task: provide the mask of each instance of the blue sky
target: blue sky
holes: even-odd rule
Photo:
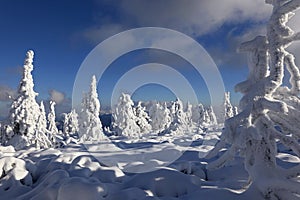
[[[237,53],[236,49],[241,42],[251,39],[258,34],[264,34],[266,22],[271,12],[271,7],[264,4],[264,0],[247,0],[243,1],[237,0],[205,0],[199,1],[161,0],[148,1],[144,0],[63,0],[0,0],[0,6],[0,89],[0,103],[1,115],[7,111],[6,107],[9,103],[5,94],[14,92],[18,86],[21,75],[21,69],[26,51],[32,48],[35,52],[34,71],[35,91],[39,93],[39,100],[46,100],[53,99],[58,101],[58,106],[62,111],[66,110],[70,102],[74,80],[80,65],[91,50],[102,41],[115,34],[133,28],[151,26],[168,28],[176,30],[188,35],[200,43],[215,61],[222,76],[226,90],[231,91],[233,103],[237,103],[241,95],[233,93],[233,86],[247,77],[247,62],[246,55]],[[98,85],[100,100],[104,108],[108,104],[111,93],[112,87],[121,75],[138,64],[154,61],[171,65],[186,77],[196,89],[198,98],[205,103],[209,103],[207,88],[201,77],[194,72],[186,62],[167,52],[161,52],[153,50],[145,50],[130,53],[120,57],[111,65]],[[167,89],[147,85],[139,89],[133,97],[139,100],[147,100],[156,98],[165,100],[174,98]]]

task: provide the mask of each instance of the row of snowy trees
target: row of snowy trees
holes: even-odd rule
[[[83,95],[82,103],[79,112],[74,109],[69,113],[63,113],[63,130],[59,131],[56,124],[55,102],[50,101],[50,111],[46,117],[45,107],[43,102],[37,103],[36,98],[38,94],[34,90],[34,84],[32,75],[34,54],[31,50],[26,53],[26,58],[24,63],[22,79],[19,86],[17,98],[13,100],[10,111],[9,119],[5,125],[0,126],[1,132],[1,143],[4,145],[12,145],[17,149],[21,149],[28,146],[34,146],[38,148],[45,148],[54,147],[71,138],[75,138],[81,141],[99,141],[105,139],[105,133],[135,138],[141,137],[144,134],[149,133],[178,135],[190,130],[188,129],[194,125],[201,128],[217,125],[217,119],[212,107],[205,108],[202,104],[195,105],[187,104],[185,109],[180,99],[170,103],[165,103],[156,102],[150,105],[147,110],[140,101],[135,105],[129,94],[122,94],[119,99],[118,103],[113,111],[111,127],[107,127],[103,130],[101,121],[99,117],[100,113],[100,103],[98,97],[96,76],[92,77],[89,91]],[[225,93],[224,108],[225,106],[224,114],[225,118],[229,118],[237,114],[235,108],[230,104],[229,93]]]
[[[211,126],[215,126],[218,124],[216,116],[212,107],[211,106],[206,109],[204,107],[201,103],[197,105],[192,105],[188,103],[184,109],[183,103],[178,99],[175,101],[170,103],[164,102],[163,103],[157,102],[152,103],[147,109],[143,106],[141,102],[138,102],[136,107],[129,94],[122,94],[114,110],[113,115],[112,130],[118,135],[123,135],[129,137],[139,137],[143,134],[151,132],[162,134],[181,134],[188,130],[193,125],[198,126],[202,128]],[[227,98],[227,104],[233,108],[229,100]],[[233,111],[231,114],[226,113],[226,116],[233,115]],[[230,110],[227,106],[226,110]]]

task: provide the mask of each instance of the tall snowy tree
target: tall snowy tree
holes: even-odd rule
[[[80,114],[79,133],[79,137],[84,141],[99,141],[104,139],[105,137],[104,132],[103,134],[102,124],[99,117],[100,113],[100,103],[98,98],[97,89],[97,83],[96,78],[97,77],[93,76],[92,79],[89,93],[88,93],[83,96],[81,113]]]
[[[65,137],[70,137],[70,135],[78,134],[79,128],[78,118],[78,114],[77,114],[75,109],[72,109],[70,113],[65,113],[64,115],[64,119],[63,132]]]
[[[56,140],[56,137],[58,133],[58,129],[56,125],[56,121],[55,106],[56,103],[54,101],[50,101],[50,111],[48,115],[48,131],[47,135],[52,144],[55,144]]]
[[[26,55],[26,57],[23,68],[23,74],[18,91],[18,96],[13,102],[11,106],[10,113],[10,127],[12,128],[7,127],[6,132],[6,140],[7,144],[11,144],[17,149],[23,148],[34,144],[34,136],[37,126],[38,121],[40,114],[40,108],[36,100],[36,96],[38,95],[34,90],[34,85],[33,78],[31,73],[33,69],[33,64],[34,52],[31,50],[29,50]]]
[[[267,27],[267,36],[258,36],[253,40],[242,44],[240,50],[249,52],[249,75],[247,80],[237,85],[236,90],[243,93],[244,95],[240,102],[240,106],[241,112],[236,116],[225,121],[225,127],[220,141],[207,158],[214,156],[224,147],[229,145],[228,149],[223,155],[213,162],[208,165],[208,168],[218,168],[223,166],[238,153],[245,156],[244,165],[249,175],[251,183],[250,187],[260,191],[263,199],[299,199],[300,191],[300,184],[296,178],[300,173],[300,165],[285,169],[278,166],[276,162],[277,148],[277,142],[281,143],[293,151],[294,155],[300,157],[300,146],[298,140],[300,136],[299,87],[299,71],[294,62],[294,57],[291,53],[287,52],[286,48],[292,41],[300,39],[300,33],[295,34],[287,25],[288,20],[294,15],[294,11],[300,7],[300,0],[267,0],[265,1],[273,6],[273,11]],[[291,75],[291,88],[282,87],[284,72],[284,67],[286,67]]]
[[[162,105],[159,102],[153,103],[149,109],[149,115],[151,119],[151,121],[150,123],[154,132],[158,132],[159,133],[165,130],[169,126],[171,122],[171,118],[170,111],[167,106],[166,102]]]
[[[143,133],[148,133],[150,132],[152,128],[149,122],[150,122],[150,118],[148,114],[145,110],[145,107],[142,106],[140,101],[134,109],[134,113],[136,116],[136,123],[140,128],[140,132]]]
[[[126,94],[122,93],[120,97],[117,105],[115,108],[112,117],[113,115],[112,129],[118,134],[116,135],[121,135],[132,138],[136,138],[140,137],[140,132],[141,132],[140,128],[137,124],[137,118],[134,112],[133,108],[134,104],[129,94]]]

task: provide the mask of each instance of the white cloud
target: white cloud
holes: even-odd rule
[[[49,93],[51,102],[52,101],[56,102],[56,104],[61,104],[65,99],[65,94],[56,90],[52,89],[54,90],[50,90]]]
[[[16,91],[13,89],[9,87],[4,85],[0,85],[0,101],[9,101],[14,98],[16,97]]]
[[[263,0],[218,0],[206,0],[198,1],[200,0],[184,1],[179,0],[165,1],[157,1],[123,0],[121,6],[126,13],[135,17],[140,25],[151,25],[169,27],[197,36],[213,31],[224,23],[228,22],[231,23],[239,23],[246,20],[259,21],[264,20],[270,15],[271,7],[265,4]]]
[[[124,30],[124,29],[123,25],[119,24],[105,24],[101,26],[96,26],[89,28],[84,31],[83,32],[83,37],[85,38],[89,41],[94,44],[96,44],[111,36],[120,32]]]
[[[271,6],[264,3],[264,0],[194,0],[185,1],[179,0],[167,0],[161,1],[155,0],[151,1],[147,0],[130,0],[110,1],[96,0],[96,4],[101,10],[98,14],[99,17],[95,19],[95,23],[93,27],[88,28],[81,33],[84,38],[95,44],[100,42],[108,37],[124,30],[136,27],[154,26],[174,29],[193,36],[200,36],[211,32],[217,29],[225,23],[242,23],[245,21],[251,21],[256,22],[265,21],[269,16],[271,12]],[[103,13],[103,5],[112,7],[112,8],[118,16],[117,18],[112,17],[110,12]]]

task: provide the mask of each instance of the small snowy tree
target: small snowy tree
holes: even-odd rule
[[[156,132],[160,133],[161,132],[168,128],[171,122],[171,118],[170,111],[165,101],[163,105],[162,106],[159,102],[152,104],[152,105],[149,110],[149,114],[151,119],[150,125],[151,123],[152,129],[155,133]]]
[[[200,102],[198,105],[194,105],[192,109],[192,121],[197,124],[200,125],[202,125],[204,121],[204,114],[205,110],[203,105]]]
[[[173,102],[171,107],[173,112],[173,115],[171,123],[167,129],[162,132],[162,134],[164,134],[179,135],[184,134],[185,131],[188,131],[188,125],[187,125],[185,112],[183,110],[183,105],[181,101],[181,100],[178,99],[174,102]]]
[[[78,118],[78,114],[77,114],[75,109],[72,109],[70,113],[65,113],[64,116],[63,133],[65,137],[70,137],[71,135],[78,134],[79,128]]]
[[[191,103],[190,105],[189,101],[186,106],[185,114],[186,118],[187,119],[185,119],[188,125],[192,125],[192,111],[193,107]]]
[[[137,124],[137,118],[134,112],[133,108],[134,104],[129,94],[126,94],[122,93],[120,97],[117,105],[115,108],[113,115],[113,121],[112,126],[113,130],[118,134],[116,135],[121,135],[132,138],[138,138],[140,135],[140,128]]]
[[[102,124],[99,117],[100,113],[100,103],[98,98],[96,77],[94,76],[93,75],[92,79],[89,93],[83,96],[81,113],[80,114],[79,133],[79,137],[84,141],[99,141],[104,139],[105,137],[104,132],[103,134]]]
[[[13,145],[16,149],[20,149],[34,144],[34,135],[36,131],[38,121],[40,114],[40,108],[38,104],[35,99],[38,94],[34,90],[34,85],[33,78],[31,73],[33,69],[33,62],[34,52],[30,50],[27,52],[26,57],[23,68],[23,74],[18,91],[18,96],[13,102],[11,106],[10,113],[10,127],[6,127],[6,143],[9,145]]]
[[[281,143],[293,151],[296,156],[300,157],[300,146],[298,140],[300,136],[299,103],[299,80],[300,76],[299,71],[295,64],[293,55],[286,51],[286,47],[295,40],[299,39],[300,33],[295,34],[287,25],[288,20],[295,14],[292,12],[300,7],[300,0],[266,0],[266,2],[273,5],[273,11],[267,29],[267,36],[258,36],[253,40],[242,44],[240,50],[249,52],[249,75],[247,80],[237,85],[236,90],[244,94],[240,102],[240,113],[234,117],[227,120],[220,141],[212,152],[208,156],[208,158],[214,156],[224,147],[229,145],[229,147],[223,155],[213,162],[208,165],[208,168],[218,168],[223,166],[234,157],[237,152],[245,157],[244,164],[250,178],[251,184],[250,188],[254,188],[260,191],[264,199],[299,199],[300,191],[300,183],[294,179],[300,175],[300,164],[286,170],[278,166],[276,162],[277,148],[277,142]],[[283,79],[285,65],[291,75],[291,88],[281,87]]]
[[[217,119],[212,106],[209,106],[207,109],[207,111],[209,119],[209,124],[213,126],[217,125],[218,123],[217,124]]]
[[[56,120],[55,109],[55,104],[57,104],[53,101],[50,101],[50,111],[48,115],[48,131],[47,135],[52,144],[55,144],[56,140],[56,137],[58,133],[58,129],[57,128],[55,118]]]
[[[224,99],[224,114],[225,120],[234,116],[234,108],[231,103],[230,100],[230,94],[229,92],[225,92]]]
[[[136,123],[140,128],[140,132],[143,133],[148,133],[150,132],[152,128],[149,122],[150,122],[150,118],[148,114],[145,110],[145,106],[144,108],[141,104],[141,102],[138,102],[137,106],[134,108],[134,112],[136,116]]]
[[[204,109],[203,118],[203,120],[202,125],[207,126],[211,124],[210,117],[207,109]]]
[[[48,148],[52,146],[52,143],[47,136],[47,121],[46,117],[45,108],[43,102],[41,102],[40,105],[40,114],[37,122],[37,126],[35,131],[34,138],[33,137],[34,143],[36,148]]]

